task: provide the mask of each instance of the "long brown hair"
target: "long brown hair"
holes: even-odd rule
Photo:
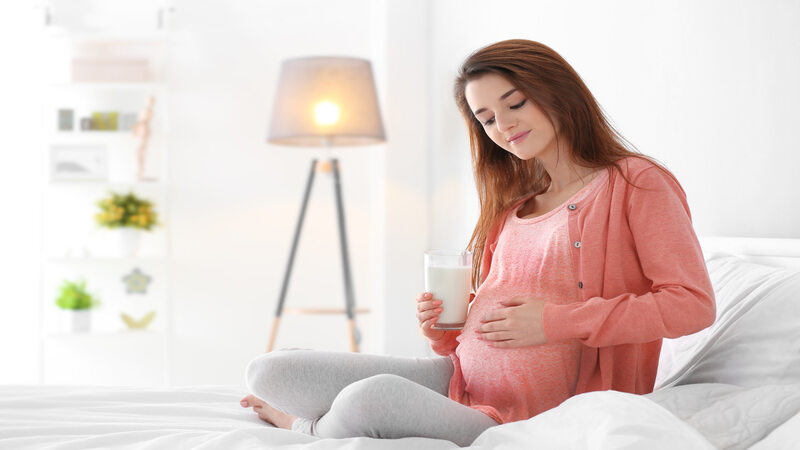
[[[473,114],[466,100],[465,89],[468,82],[490,73],[502,76],[534,102],[547,114],[551,122],[561,126],[555,139],[564,139],[572,151],[570,157],[575,164],[589,168],[605,168],[610,171],[616,168],[625,181],[632,184],[616,161],[632,156],[647,159],[674,178],[659,162],[642,154],[613,128],[599,105],[576,71],[555,51],[543,44],[534,41],[515,39],[499,42],[480,49],[470,55],[462,65],[455,80],[454,91],[455,100],[468,127],[474,176],[480,202],[480,215],[467,248],[473,252],[473,288],[477,290],[482,281],[481,264],[487,236],[510,206],[524,197],[541,193],[549,187],[551,179],[541,163],[535,158],[526,161],[518,158],[495,144],[485,132],[482,125]]]

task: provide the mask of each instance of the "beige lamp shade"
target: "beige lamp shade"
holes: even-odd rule
[[[319,146],[328,144],[334,146],[349,146],[374,144],[386,141],[370,62],[364,59],[347,57],[308,57],[287,60],[283,63],[274,106],[268,141],[275,144],[295,146]]]

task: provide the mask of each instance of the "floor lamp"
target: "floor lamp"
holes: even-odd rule
[[[370,61],[358,58],[341,57],[307,57],[287,60],[283,62],[274,106],[268,141],[273,144],[304,147],[319,146],[326,147],[329,161],[324,162],[312,161],[273,322],[267,352],[273,349],[282,312],[296,312],[304,314],[332,314],[345,313],[348,319],[350,351],[359,352],[360,335],[355,324],[355,313],[365,310],[356,310],[350,268],[340,181],[340,167],[337,159],[330,157],[330,147],[335,146],[351,146],[377,144],[386,140],[378,104]],[[314,176],[317,171],[333,172],[345,293],[345,309],[284,309],[285,298]]]

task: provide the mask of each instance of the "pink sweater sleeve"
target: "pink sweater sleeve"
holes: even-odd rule
[[[447,331],[443,337],[439,340],[434,341],[429,339],[431,346],[432,350],[437,354],[443,356],[447,356],[454,353],[458,343],[456,339],[460,333],[460,331]]]
[[[638,295],[626,293],[610,298],[593,297],[583,302],[560,305],[546,303],[543,313],[543,327],[549,343],[575,338],[591,347],[604,347],[625,344],[645,343],[662,338],[672,338],[696,332],[712,324],[715,319],[715,306],[714,295],[701,249],[691,223],[690,213],[684,191],[673,179],[653,166],[643,171],[633,180],[634,184],[651,190],[632,188],[627,203],[627,217],[641,268],[644,274],[652,283],[651,291]],[[583,270],[602,270],[603,261],[589,261]]]

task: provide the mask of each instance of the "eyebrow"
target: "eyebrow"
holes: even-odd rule
[[[517,90],[516,88],[513,88],[499,97],[499,100],[503,100],[509,96]],[[486,107],[484,107],[474,111],[474,115],[478,115],[483,112],[486,111]]]

